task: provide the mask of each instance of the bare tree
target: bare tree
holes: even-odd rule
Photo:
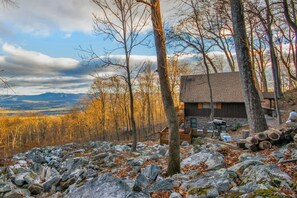
[[[108,52],[106,58],[103,58],[97,55],[92,49],[87,51],[91,54],[91,60],[98,61],[99,58],[101,62],[101,67],[111,67],[116,68],[117,76],[120,76],[124,78],[128,87],[130,103],[130,119],[133,137],[132,151],[136,151],[137,137],[134,109],[133,87],[133,78],[135,78],[140,71],[140,69],[135,69],[131,64],[131,55],[133,50],[140,45],[144,45],[148,35],[142,35],[142,32],[148,23],[149,16],[147,8],[137,3],[133,0],[92,0],[92,2],[96,4],[100,11],[98,15],[94,14],[94,30],[97,35],[103,35],[117,43],[118,47]],[[110,53],[118,50],[125,53],[125,57],[123,62],[110,57]]]
[[[265,0],[264,2],[254,1],[248,1],[247,4],[248,4],[248,8],[247,12],[248,12],[252,14],[259,19],[260,22],[264,29],[268,41],[271,59],[271,65],[274,82],[274,87],[276,92],[277,98],[278,98],[282,96],[281,83],[279,73],[279,67],[276,53],[275,53],[273,36],[272,25],[274,20],[274,16],[272,13],[271,7],[270,0]]]
[[[243,12],[243,5],[241,0],[230,0],[231,8],[232,18],[234,33],[234,38],[237,57],[242,84],[245,101],[246,110],[251,131],[254,132],[260,132],[266,130],[268,127],[265,119],[263,110],[261,104],[260,98],[253,79],[251,60],[247,40],[246,30]]]
[[[169,142],[169,156],[168,163],[167,174],[172,175],[176,173],[180,172],[180,141],[179,132],[178,121],[174,106],[172,95],[170,91],[170,87],[168,73],[167,55],[166,48],[166,44],[161,14],[160,7],[160,0],[150,0],[150,2],[143,0],[136,0],[137,2],[141,2],[151,7],[151,17],[154,33],[156,53],[157,55],[157,64],[158,72],[160,83],[162,98],[169,128],[170,133]]]
[[[295,6],[296,2],[293,1],[295,0],[290,0],[291,13],[291,15],[289,11],[288,0],[283,0],[283,4],[284,14],[286,20],[289,26],[294,30],[295,38],[295,55],[294,59],[295,71],[295,75],[297,79],[297,38],[297,13]]]
[[[181,54],[176,54],[169,58],[168,63],[168,72],[170,84],[171,91],[175,105],[175,106],[179,105],[179,98],[180,80],[180,76],[183,75],[190,73],[191,73],[191,68],[190,68],[188,63],[181,62],[179,57],[180,57]]]
[[[209,55],[210,50],[212,50],[215,44],[215,43],[209,41],[208,36],[208,31],[204,27],[204,22],[203,17],[208,11],[204,12],[207,7],[211,5],[210,1],[205,2],[204,6],[201,6],[200,1],[196,0],[183,0],[181,4],[189,11],[180,17],[183,17],[173,29],[171,34],[171,38],[175,44],[175,48],[181,48],[181,50],[185,52],[188,50],[193,53],[197,54],[201,54],[204,67],[206,71],[208,87],[210,92],[209,99],[210,97],[210,120],[212,121],[214,118],[214,109],[213,96],[211,84],[209,75],[211,72],[211,67],[216,73],[217,71],[212,60]]]
[[[230,13],[230,6],[228,1],[222,0],[216,0],[215,3],[212,0],[210,5],[208,0],[203,2],[199,1],[200,4],[208,3],[209,6],[205,9],[210,11],[204,11],[202,18],[204,17],[205,19],[203,28],[208,32],[205,38],[212,40],[216,45],[224,54],[227,60],[230,69],[233,73],[236,69],[236,64],[233,55],[232,51],[234,47],[234,43],[232,35],[232,25]]]

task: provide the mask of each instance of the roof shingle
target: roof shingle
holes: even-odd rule
[[[212,88],[213,96],[213,102],[227,102],[240,103],[244,102],[244,100],[241,82],[239,72],[230,72],[226,73],[222,73],[210,74],[210,80]],[[187,103],[196,102],[210,102],[210,94],[207,81],[207,74],[201,75],[193,75],[181,76],[181,81],[180,100],[183,102],[189,102]]]

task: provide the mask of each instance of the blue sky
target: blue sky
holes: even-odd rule
[[[78,93],[87,91],[93,79],[89,75],[93,69],[80,65],[82,52],[78,50],[79,46],[87,49],[90,45],[95,49],[97,54],[104,55],[104,49],[112,49],[116,47],[116,43],[109,40],[104,40],[104,36],[94,36],[93,29],[92,13],[100,14],[92,3],[88,0],[53,0],[49,1],[41,0],[17,0],[17,6],[7,7],[0,6],[0,61],[1,77],[9,82],[16,94],[37,94],[45,92],[71,92]],[[137,47],[133,54],[136,60],[147,59],[154,60],[155,48]],[[170,0],[162,0],[162,5],[166,3],[166,8],[164,5],[163,14],[165,19],[170,16]],[[1,87],[1,94],[5,94],[10,91]],[[115,54],[120,55],[123,53],[119,51]],[[153,41],[151,36],[151,43]]]

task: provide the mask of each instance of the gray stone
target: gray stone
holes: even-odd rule
[[[125,182],[120,179],[116,178],[114,178],[109,174],[104,174],[85,183],[83,186],[76,188],[71,189],[69,193],[64,197],[69,198],[91,198],[104,197],[123,198],[130,197],[139,198],[143,197],[145,198],[150,196],[142,193],[133,192]]]
[[[86,178],[90,178],[98,176],[98,174],[95,170],[91,169],[89,169],[84,173],[84,177]]]
[[[137,142],[137,148],[141,149],[147,147],[147,145],[141,142]]]
[[[53,187],[54,187],[60,182],[61,178],[59,176],[55,176],[53,177],[52,177],[43,184],[43,187],[45,192],[50,192]]]
[[[236,177],[236,173],[229,171],[225,169],[219,169],[221,170],[214,171],[210,171],[203,174],[194,179],[182,183],[181,188],[185,190],[190,194],[192,193],[196,194],[199,192],[208,192],[208,189],[210,189],[210,192],[221,192],[228,191],[234,185],[236,185],[233,180],[233,177]],[[213,190],[216,189],[216,191]]]
[[[189,143],[187,141],[183,141],[181,144],[181,146],[189,146]]]
[[[61,181],[60,184],[60,186],[64,188],[64,189],[68,188],[68,187],[76,182],[76,179],[73,177],[65,181]]]
[[[277,160],[280,160],[281,158],[285,158],[284,157],[283,153],[282,153],[278,151],[275,151],[270,154]]]
[[[82,168],[88,164],[89,162],[87,158],[79,157],[75,157],[77,158],[71,158],[66,160],[66,164],[65,166],[67,170],[71,170],[72,171],[76,169]]]
[[[152,155],[148,158],[151,160],[158,160],[160,158],[158,154],[156,153]]]
[[[44,171],[45,167],[42,165],[38,163],[33,163],[32,168],[33,171],[39,175],[41,175]]]
[[[133,171],[134,173],[138,173],[141,172],[141,166],[132,166]]]
[[[149,183],[153,183],[155,181],[161,170],[160,167],[159,167],[155,165],[150,165],[148,166],[142,171],[143,175],[147,177],[149,181]]]
[[[143,158],[141,157],[134,159],[128,163],[132,165],[130,166],[142,166],[144,162]]]
[[[244,194],[245,193],[249,193],[253,192],[257,190],[262,190],[271,189],[271,186],[268,184],[262,184],[252,183],[248,183],[243,185],[236,187],[238,186],[236,186],[231,189],[230,188],[230,192],[235,192]]]
[[[171,193],[169,198],[182,198],[182,196],[178,193],[175,192]]]
[[[116,151],[121,151],[119,152],[128,151],[131,149],[126,145],[116,145],[115,148]]]
[[[108,156],[108,153],[102,153],[98,154],[93,157],[92,156],[92,160],[101,160]]]
[[[201,152],[216,152],[223,147],[221,147],[221,146],[217,144],[213,144],[207,143],[208,144],[198,145],[200,146],[195,146],[191,149],[191,153],[193,154]]]
[[[149,183],[148,179],[142,174],[139,174],[136,179],[135,182],[134,187],[133,185],[133,190],[137,192],[144,192],[147,187]]]
[[[202,151],[200,152],[195,154],[185,159],[181,162],[181,167],[183,167],[193,165],[198,165],[203,162],[208,166],[207,170],[213,170],[221,168],[223,168],[225,164],[224,157],[223,155],[215,151],[210,151],[206,152]]]
[[[168,149],[164,147],[161,147],[159,150],[158,154],[162,156],[165,156],[167,152]]]
[[[189,191],[188,194],[187,198],[198,198],[196,197],[203,198],[214,198],[219,196],[219,194],[218,190],[214,187],[210,186],[211,187],[199,188],[194,188]]]
[[[4,183],[0,183],[0,193],[3,193],[11,191],[17,187],[13,184],[14,183],[8,182]]]
[[[135,182],[134,180],[126,178],[123,178],[122,181],[123,181],[131,188],[129,189],[133,189]]]
[[[151,186],[149,189],[149,192],[154,192],[169,191],[173,189],[175,185],[173,180],[169,179],[165,179],[160,181],[159,181]]]
[[[293,183],[291,177],[280,169],[278,166],[271,164],[266,164],[268,165],[264,165],[250,166],[245,169],[241,177],[242,183],[246,184],[250,183],[255,184],[266,184],[269,186],[275,187],[279,187],[281,186],[290,189],[290,187]]]
[[[244,153],[239,156],[239,161],[242,162],[248,160],[250,160],[259,161],[267,159],[263,156],[258,154],[256,155],[250,154],[248,153]]]
[[[43,187],[39,184],[31,184],[30,186],[29,184],[28,190],[29,190],[31,195],[37,195],[42,193],[43,191]]]
[[[244,161],[239,163],[232,166],[228,168],[228,170],[241,173],[248,167],[251,166],[259,165],[263,165],[263,162],[254,160],[246,160]]]
[[[22,185],[26,184],[26,182],[24,178],[28,173],[21,173],[17,174],[13,181],[14,181],[14,183],[18,186],[24,186]]]
[[[4,198],[22,198],[30,196],[30,192],[28,190],[24,189],[15,189],[9,192],[4,195]]]
[[[107,167],[114,168],[118,166],[117,164],[113,162],[108,162],[110,163],[106,164]]]
[[[27,173],[24,177],[24,180],[27,182],[25,183],[32,184],[38,182],[37,180],[39,179],[37,174],[31,171],[32,172]]]
[[[34,154],[31,159],[32,159],[33,162],[43,164],[41,163],[46,163],[47,162],[44,156],[43,156],[39,154]]]

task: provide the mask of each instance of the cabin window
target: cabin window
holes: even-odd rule
[[[197,119],[195,118],[191,118],[190,121],[190,127],[193,128],[197,128]]]
[[[210,109],[210,103],[198,103],[198,109]],[[214,103],[214,109],[221,109],[222,108],[222,104],[220,103]]]

